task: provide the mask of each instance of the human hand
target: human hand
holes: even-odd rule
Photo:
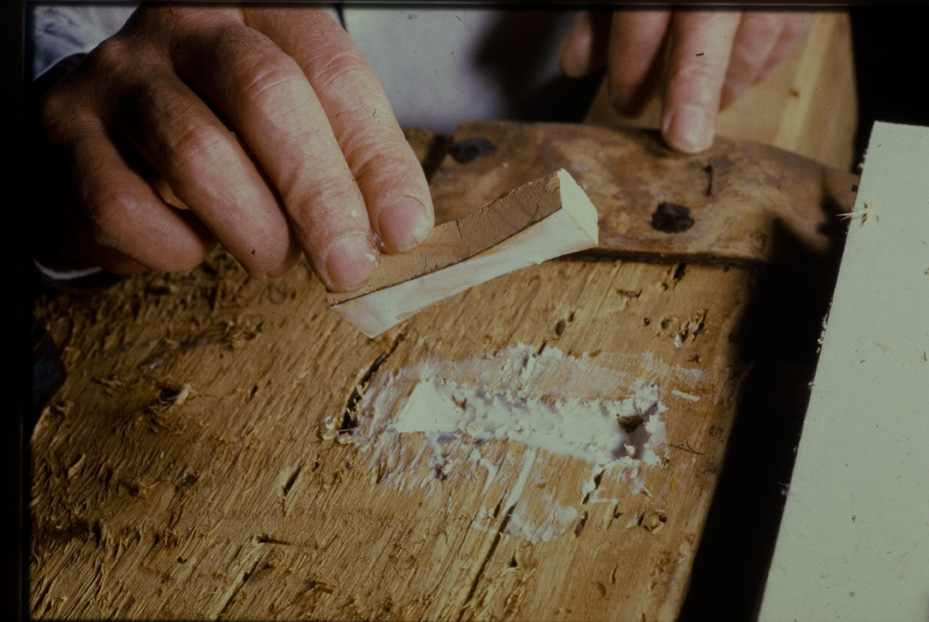
[[[52,190],[87,255],[105,269],[120,273],[185,269],[199,264],[218,240],[254,278],[273,278],[287,271],[303,252],[326,287],[338,291],[360,287],[376,267],[380,251],[402,252],[418,245],[433,228],[432,203],[423,171],[397,123],[379,80],[339,24],[316,9],[141,7],[121,31],[94,50],[76,70],[48,93],[38,111]]]
[[[580,12],[572,30],[562,44],[560,60],[563,71],[569,76],[580,77],[607,65],[607,80],[613,104],[622,114],[639,114],[659,84],[663,97],[661,131],[667,144],[680,152],[695,153],[708,149],[712,143],[718,111],[738,98],[745,89],[772,73],[807,29],[811,20],[809,13],[680,10],[676,11]]]

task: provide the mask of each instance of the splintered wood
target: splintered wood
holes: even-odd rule
[[[270,284],[251,280],[228,255],[218,250],[202,267],[174,275],[142,275],[86,296],[60,294],[37,304],[36,319],[60,346],[69,377],[36,423],[31,439],[28,611],[34,619],[183,619],[672,620],[678,615],[736,411],[745,353],[739,343],[757,278],[750,267],[662,265],[609,258],[556,260],[514,271],[431,307],[371,340],[329,310],[326,294],[305,263]],[[453,183],[456,164],[447,164],[437,183]],[[599,186],[598,192],[637,192]]]
[[[544,178],[524,185],[456,220],[438,225],[427,240],[411,253],[384,256],[374,278],[362,288],[353,292],[328,294],[330,306],[369,337],[374,337],[431,304],[506,273],[562,255],[587,249],[597,244],[597,211],[584,192],[566,171],[560,170]]]

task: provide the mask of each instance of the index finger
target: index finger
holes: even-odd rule
[[[720,108],[720,100],[735,36],[741,17],[738,11],[680,11],[673,14],[670,31],[668,67],[662,116],[662,132],[669,145],[685,153],[697,153],[711,146],[715,130],[715,120]]]
[[[325,14],[298,9],[248,11],[247,22],[267,34],[301,66],[327,116],[334,135],[363,196],[374,232],[382,247],[390,252],[407,251],[422,242],[431,231],[434,220],[431,197],[423,170],[394,116],[389,100],[378,77],[340,25]]]

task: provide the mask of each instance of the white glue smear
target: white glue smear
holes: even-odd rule
[[[602,465],[633,458],[650,465],[659,465],[666,434],[661,414],[666,410],[655,384],[597,365],[590,357],[570,357],[552,346],[537,354],[530,346],[520,345],[502,350],[494,356],[460,362],[428,360],[394,374],[377,374],[362,399],[360,409],[363,416],[353,434],[358,440],[371,441],[394,434],[422,433],[429,443],[441,443],[457,438],[477,444],[494,439],[512,440],[557,454],[571,456]]]
[[[658,458],[654,451],[654,442],[663,432],[663,424],[657,416],[664,408],[659,401],[657,387],[651,383],[635,386],[633,396],[622,400],[594,401],[577,398],[557,399],[535,397],[523,391],[489,391],[482,387],[473,387],[452,381],[432,378],[419,382],[406,402],[388,427],[389,431],[403,434],[421,432],[431,440],[442,441],[450,437],[466,435],[475,441],[482,442],[494,439],[511,440],[558,454],[571,456],[598,464],[604,464],[627,456],[644,460],[650,464],[657,464]],[[626,433],[620,422],[625,422],[626,429],[638,428]]]
[[[393,462],[396,469],[404,468],[395,461],[393,449],[404,435],[418,434],[426,441],[407,468],[414,468],[428,446],[432,478],[419,485],[431,485],[449,475],[456,466],[449,457],[451,442],[472,446],[465,463],[486,469],[482,495],[486,494],[498,475],[498,466],[482,456],[479,445],[494,439],[519,442],[528,448],[517,480],[505,501],[504,514],[517,504],[529,480],[538,449],[591,462],[591,478],[579,492],[578,500],[607,502],[589,497],[596,487],[592,478],[618,470],[636,478],[642,465],[660,466],[666,451],[666,436],[662,413],[666,411],[657,385],[601,365],[588,356],[572,357],[551,346],[540,353],[528,346],[518,345],[484,358],[461,361],[427,360],[398,372],[376,374],[359,403],[361,417],[352,434],[361,451],[375,449],[377,459]],[[576,508],[556,506],[548,520],[535,526],[521,520],[519,511],[513,513],[506,532],[533,540],[550,540],[578,515]],[[404,487],[417,485],[400,477],[387,477],[382,479]],[[484,530],[486,514],[477,516],[472,526]]]

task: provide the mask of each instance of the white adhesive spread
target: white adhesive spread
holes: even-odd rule
[[[614,401],[587,401],[576,398],[556,400],[541,399],[516,392],[493,392],[451,381],[432,381],[418,383],[409,398],[389,427],[391,431],[399,433],[420,432],[435,440],[464,433],[477,442],[501,439],[518,441],[528,446],[601,464],[630,455],[654,465],[658,459],[649,443],[642,456],[637,455],[639,449],[618,423],[618,418],[639,416],[649,412],[648,420],[644,424],[647,439],[663,427],[659,418],[649,416],[662,410],[654,384],[638,387],[634,398]]]
[[[392,471],[380,480],[402,488],[434,485],[455,470],[450,447],[454,444],[467,446],[465,466],[484,469],[474,475],[483,480],[482,497],[486,496],[499,474],[499,467],[481,454],[480,445],[492,440],[516,441],[525,446],[518,475],[502,505],[501,516],[511,512],[503,532],[533,541],[547,541],[561,534],[578,516],[578,508],[562,506],[551,500],[549,517],[534,525],[523,519],[517,506],[529,481],[540,450],[591,462],[591,475],[578,492],[578,503],[619,502],[615,499],[596,499],[596,479],[617,472],[636,479],[642,465],[660,467],[665,453],[666,436],[662,413],[666,410],[657,385],[616,371],[587,356],[571,357],[552,346],[539,353],[523,344],[484,358],[455,362],[431,359],[396,373],[377,373],[360,401],[360,421],[352,433],[361,451],[374,449],[377,458],[394,463],[394,471],[402,468],[392,454],[405,435],[418,434],[426,441],[406,468],[413,470],[428,450],[431,476],[416,484]],[[483,506],[471,525],[477,530],[494,530],[492,519]],[[644,490],[639,479],[633,490]]]

